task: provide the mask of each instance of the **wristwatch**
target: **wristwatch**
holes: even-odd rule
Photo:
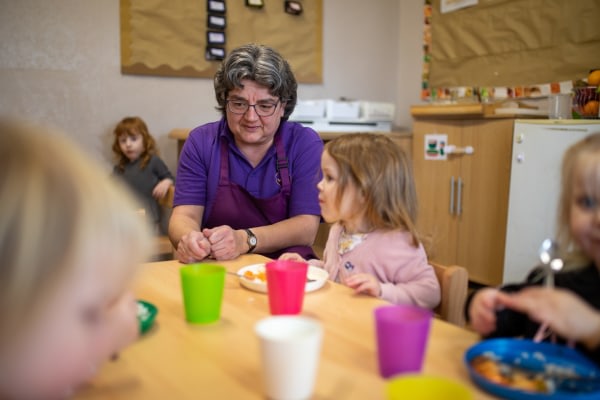
[[[247,239],[247,243],[249,247],[248,253],[252,253],[252,252],[255,248],[257,244],[257,238],[254,234],[250,229],[245,229],[246,232],[248,236]]]

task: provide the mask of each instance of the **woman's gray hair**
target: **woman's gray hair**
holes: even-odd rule
[[[285,102],[285,109],[282,119],[286,120],[293,111],[297,101],[297,83],[293,73],[287,61],[275,50],[267,46],[255,44],[248,44],[239,47],[230,52],[224,60],[215,75],[214,82],[216,100],[218,104],[217,108],[224,116],[226,111],[226,102],[229,92],[235,88],[243,88],[242,80],[247,79],[268,88],[270,94],[279,98],[281,102]]]

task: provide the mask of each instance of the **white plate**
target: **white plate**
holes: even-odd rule
[[[266,283],[258,279],[250,280],[243,276],[246,271],[251,271],[256,274],[265,270],[265,263],[255,264],[243,267],[237,271],[241,285],[248,289],[259,292],[267,293],[267,287]],[[314,281],[306,283],[305,292],[311,292],[320,289],[328,279],[329,275],[324,269],[309,265],[307,273],[307,279],[313,279]]]

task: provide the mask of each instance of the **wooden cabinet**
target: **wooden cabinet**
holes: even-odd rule
[[[413,148],[412,155],[415,180],[419,204],[418,227],[431,260],[448,265],[457,264],[467,268],[470,280],[483,284],[494,285],[502,283],[512,144],[513,119],[429,119],[417,118],[413,126]],[[447,160],[425,160],[425,137],[429,134],[447,134],[447,145],[454,145],[459,149],[472,145],[474,154],[447,154]]]

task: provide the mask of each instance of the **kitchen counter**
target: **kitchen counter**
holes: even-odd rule
[[[539,114],[539,110],[533,110],[530,108],[505,109],[506,112],[497,113],[496,110],[501,109],[502,102],[496,102],[494,103],[467,103],[445,104],[420,104],[411,106],[410,111],[412,116],[417,119],[426,118],[463,119],[467,118],[472,119],[482,119],[515,118],[522,117],[547,119],[546,113]]]

